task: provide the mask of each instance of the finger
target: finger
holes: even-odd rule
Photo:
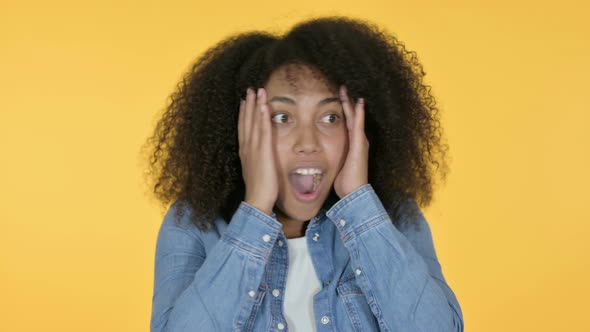
[[[245,110],[244,112],[245,104],[245,100],[240,98],[239,112],[238,127],[238,134],[239,144],[241,147],[244,143],[244,116]]]
[[[261,114],[261,136],[262,142],[268,142],[270,145],[271,137],[271,124],[269,106],[267,103],[267,96],[265,90],[261,102],[261,110],[260,108]]]
[[[365,122],[365,103],[364,98],[359,98],[355,106],[355,121],[356,119],[355,125],[357,132],[362,133],[364,132]]]
[[[261,94],[258,100],[260,106],[259,109],[259,121],[260,137],[263,143],[269,141],[270,128],[269,110],[267,102],[267,92],[263,87]]]
[[[255,100],[255,94],[253,89],[248,88],[246,98],[246,102],[244,108],[244,144],[248,144],[252,136],[253,111]]]
[[[340,98],[341,102],[344,112],[346,121],[347,129],[351,132],[353,128],[354,120],[355,115],[354,115],[350,101],[349,97],[348,96],[346,87],[343,84],[340,88]]]
[[[260,109],[262,105],[262,103],[264,92],[263,88],[259,88],[257,92],[256,100],[256,104],[253,113],[254,113],[253,118],[252,131],[253,129],[252,138],[252,144],[257,147],[260,141],[261,115]]]

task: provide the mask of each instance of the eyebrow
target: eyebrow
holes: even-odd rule
[[[269,104],[271,102],[280,102],[292,105],[296,105],[296,103],[293,99],[283,96],[274,96],[269,100]],[[339,102],[341,98],[337,97],[328,97],[318,102],[317,107],[322,106],[329,103],[335,102]]]

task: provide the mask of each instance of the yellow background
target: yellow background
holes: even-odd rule
[[[222,38],[239,31],[262,29],[282,30],[303,19],[326,14],[346,15],[372,20],[395,34],[419,55],[443,113],[443,122],[451,149],[451,171],[446,186],[439,188],[434,205],[425,210],[445,276],[461,303],[467,331],[589,331],[590,229],[587,191],[590,185],[588,81],[590,64],[588,5],[583,2],[498,1],[477,5],[472,2],[408,1],[301,1],[290,4],[267,0],[255,2],[141,1],[3,1],[0,8],[0,330],[5,331],[148,331],[150,319],[155,241],[163,213],[142,184],[144,167],[139,150],[183,72],[197,56]]]

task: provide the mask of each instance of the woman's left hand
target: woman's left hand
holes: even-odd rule
[[[342,198],[355,190],[368,183],[368,157],[369,143],[364,130],[365,117],[364,98],[359,98],[353,108],[347,93],[346,87],[343,84],[340,88],[340,98],[344,111],[348,133],[349,149],[343,166],[339,173],[336,177],[334,183],[334,189],[339,198]]]

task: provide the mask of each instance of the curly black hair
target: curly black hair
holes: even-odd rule
[[[407,51],[404,44],[393,35],[364,20],[336,16],[309,19],[296,25],[284,35],[278,35],[257,31],[241,33],[226,38],[200,56],[178,84],[176,91],[171,94],[169,103],[143,148],[150,148],[147,175],[150,188],[164,207],[173,202],[192,209],[192,222],[204,232],[219,215],[229,222],[245,195],[245,185],[242,177],[237,128],[240,100],[248,87],[262,87],[273,71],[286,64],[305,65],[322,74],[324,80],[336,86],[345,84],[353,101],[363,96],[366,110],[365,131],[370,145],[369,158],[369,182],[388,211],[394,224],[398,224],[403,201],[413,200],[416,206],[427,206],[431,203],[436,175],[443,181],[448,171],[446,159],[448,145],[444,142],[437,106],[430,87],[423,82],[424,72],[415,52]],[[184,208],[178,208],[176,218],[182,217]],[[334,202],[334,189],[326,202]]]

